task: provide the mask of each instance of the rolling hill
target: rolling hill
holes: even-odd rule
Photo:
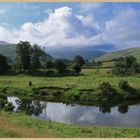
[[[118,51],[112,52],[107,53],[101,56],[96,59],[98,61],[107,61],[121,57],[123,57],[131,55],[137,58],[139,62],[140,60],[140,47],[135,47],[137,48],[131,48]]]
[[[14,60],[16,48],[16,44],[9,44],[5,42],[0,41],[0,54],[4,55],[4,56],[8,57],[9,60]],[[51,56],[47,54],[47,58],[49,59],[53,59],[52,58]]]
[[[64,48],[47,48],[46,51],[47,52],[50,54],[51,54],[52,57],[59,59],[67,59],[72,60],[77,54],[80,55],[85,59],[94,59],[106,53],[103,51],[92,48],[82,47],[84,48],[70,48],[72,47],[67,48],[63,47]]]
[[[13,44],[3,43],[1,41],[0,46],[0,54],[7,56],[9,59],[13,60],[15,55],[16,45],[17,44]]]
[[[78,46],[72,47],[73,46],[62,47],[54,48],[50,47],[46,48],[46,51],[50,54],[55,58],[63,59],[61,58],[63,58],[72,60],[75,56],[75,55],[79,54],[80,55],[85,59],[91,60],[101,56],[107,52],[114,51],[116,50],[116,47],[114,45],[110,44],[101,44],[103,45],[89,46],[82,47]]]

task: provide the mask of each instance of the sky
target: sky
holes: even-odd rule
[[[140,46],[140,3],[132,3],[105,2],[107,3],[99,2],[101,3],[94,2],[90,3],[84,2],[79,3],[69,2],[58,2],[53,3],[49,2],[36,2],[31,3],[19,2],[9,2],[5,3],[0,1],[0,41],[5,41],[11,43],[17,43],[21,40],[23,41],[28,40],[31,44],[36,43],[43,47],[50,47],[54,48],[58,47],[80,47],[95,46],[105,44],[110,44],[115,45],[117,49]]]

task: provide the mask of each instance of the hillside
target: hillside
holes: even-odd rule
[[[9,59],[13,60],[15,55],[16,44],[15,44],[1,43],[0,46],[0,54],[7,56]]]
[[[74,47],[76,48],[72,47],[65,47],[61,48],[46,48],[46,53],[47,51],[50,55],[51,54],[52,57],[61,59],[63,58],[72,60],[75,56],[75,55],[79,54],[80,55],[85,59],[94,59],[101,56],[107,52],[100,50],[99,50],[93,47],[82,47],[84,48],[80,47],[82,48],[76,47],[78,48]]]
[[[111,60],[115,58],[123,57],[131,55],[135,57],[140,61],[140,47],[136,47],[138,48],[131,48],[118,51],[114,52],[110,52],[105,54],[100,57],[99,57],[95,60],[102,61],[106,61]]]
[[[13,60],[15,55],[16,48],[16,44],[0,43],[0,54],[2,54],[6,56],[11,60]],[[52,59],[52,57],[51,56],[47,54],[48,59]]]

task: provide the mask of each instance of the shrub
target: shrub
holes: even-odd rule
[[[55,67],[58,71],[60,73],[64,73],[66,70],[67,66],[63,61],[58,59],[59,60],[55,60],[55,64],[54,62]]]
[[[120,59],[117,61],[112,69],[112,73],[114,73],[114,74],[122,76],[133,75],[140,73],[140,64],[138,63],[136,58],[132,56],[128,56],[122,59]]]
[[[72,65],[72,70],[73,68],[74,72],[79,73],[81,72],[81,66],[78,64],[76,63]]]
[[[103,100],[107,100],[107,101],[111,99],[113,99],[114,96],[117,96],[116,92],[117,93],[115,89],[113,88],[109,82],[104,82],[99,85],[100,93],[100,99]]]
[[[123,90],[127,91],[130,86],[129,87],[128,81],[124,80],[121,80],[118,84],[119,88]]]

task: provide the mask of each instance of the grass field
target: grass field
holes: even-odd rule
[[[111,83],[112,85],[117,86],[118,82],[121,80],[127,80],[131,86],[135,88],[139,88],[140,86],[140,75],[123,77],[115,76],[110,73],[107,73],[111,70],[107,69],[101,69],[97,75],[96,73],[96,69],[84,69],[82,70],[82,74],[83,75],[75,77],[77,76],[58,77],[35,77],[22,75],[14,76],[0,76],[0,88],[7,87],[23,89],[27,91],[31,91],[32,86],[30,88],[28,84],[31,80],[34,87],[51,87],[49,86],[56,87],[65,87],[67,83],[73,83],[76,85],[75,89],[93,89],[98,87],[99,83],[107,81]]]

